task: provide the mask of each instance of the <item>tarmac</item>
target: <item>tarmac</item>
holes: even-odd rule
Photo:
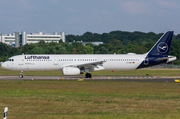
[[[36,81],[41,80],[71,80],[84,81],[82,80],[93,81],[95,80],[100,81],[129,81],[140,82],[138,81],[145,82],[174,82],[178,83],[179,82],[180,84],[180,77],[161,77],[145,76],[94,76],[91,78],[86,78],[83,76],[24,76],[23,78],[19,78],[19,76],[0,76],[0,80],[12,80],[16,81],[27,80],[32,80]]]

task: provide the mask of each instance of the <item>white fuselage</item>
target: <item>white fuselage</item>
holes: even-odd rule
[[[167,63],[176,60],[176,57],[172,56],[168,56],[168,54],[173,35],[173,31],[166,31],[162,36],[150,50],[150,51],[145,54],[138,55],[133,53],[124,54],[124,55],[113,54],[109,54],[103,55],[104,54],[88,55],[56,55],[41,55],[19,55],[11,57],[6,62],[2,63],[2,67],[6,69],[13,70],[17,70],[21,71],[20,77],[22,78],[23,76],[23,71],[30,71],[51,70],[62,70],[63,75],[77,75],[86,72],[86,78],[91,78],[91,74],[89,73],[90,71],[109,70],[131,70],[152,66],[157,65],[163,63]]]
[[[90,55],[86,54],[88,55],[19,55],[11,57],[10,59],[13,59],[13,61],[7,61],[2,64],[2,68],[3,67],[10,70],[36,71],[46,70],[50,71],[51,70],[62,70],[62,68],[67,66],[70,65],[86,64],[94,62],[103,61],[104,61],[101,65],[102,68],[96,69],[95,67],[93,71],[104,70],[133,70],[135,69],[142,63],[146,56],[146,54],[139,55],[135,54],[124,54],[126,55],[111,54],[101,55],[103,54],[97,55]]]

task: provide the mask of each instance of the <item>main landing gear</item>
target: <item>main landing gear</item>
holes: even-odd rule
[[[21,78],[23,78],[23,72],[22,70],[19,76]]]
[[[89,73],[86,73],[85,77],[86,75],[86,78],[91,78],[93,76]]]

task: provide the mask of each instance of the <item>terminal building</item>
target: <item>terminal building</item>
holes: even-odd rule
[[[57,32],[56,32],[53,34],[51,34],[43,32],[32,33],[28,34],[24,31],[23,30],[20,34],[20,32],[16,32],[12,34],[0,34],[0,41],[9,45],[15,46],[16,47],[20,47],[18,46],[32,43],[37,43],[42,40],[46,42],[56,42],[58,43],[61,39],[63,43],[64,41],[65,43],[65,32],[61,32],[60,34]]]

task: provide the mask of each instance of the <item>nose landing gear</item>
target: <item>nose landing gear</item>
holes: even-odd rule
[[[23,78],[23,72],[22,70],[19,76],[21,78]]]

